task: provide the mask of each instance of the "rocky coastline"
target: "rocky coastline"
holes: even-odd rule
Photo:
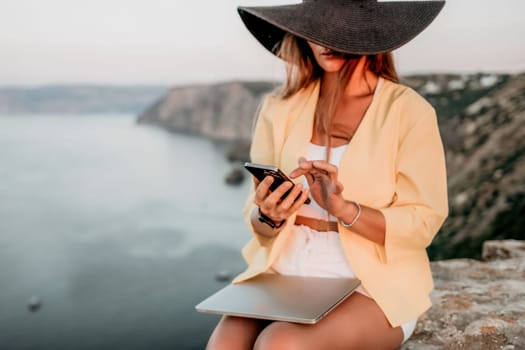
[[[137,119],[137,123],[158,125],[173,132],[195,135],[216,141],[227,142],[235,145],[240,143],[245,144],[250,142],[254,116],[261,100],[262,95],[269,92],[278,85],[274,82],[232,82],[209,85],[201,85],[172,88],[162,97],[140,114]]]

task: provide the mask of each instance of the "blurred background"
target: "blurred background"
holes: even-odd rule
[[[0,349],[202,349],[218,317],[196,313],[193,305],[228,283],[244,266],[239,250],[251,238],[240,216],[249,184],[241,165],[247,156],[253,115],[261,96],[280,83],[284,75],[283,64],[255,41],[243,26],[235,10],[238,5],[282,5],[290,1],[264,0],[183,2],[170,0],[46,0],[1,0],[0,11]],[[449,181],[450,216],[428,251],[433,260],[462,257],[479,258],[483,240],[506,238],[524,239],[525,215],[525,29],[523,1],[449,0],[437,20],[418,37],[393,54],[403,81],[427,98],[436,108],[446,150]]]

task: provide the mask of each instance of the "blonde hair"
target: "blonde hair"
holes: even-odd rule
[[[286,62],[286,79],[283,85],[276,93],[280,98],[287,99],[323,76],[323,69],[318,65],[306,40],[297,37],[287,32],[280,43],[274,49],[278,56]],[[335,112],[336,107],[343,94],[345,88],[348,84],[358,62],[362,55],[343,54],[347,61],[339,72],[339,81],[334,90],[329,92],[326,96],[320,96],[316,113],[314,126],[325,132],[326,138],[327,154],[325,159],[329,160],[331,141],[332,116]],[[368,55],[367,56],[366,68],[378,76],[394,82],[399,82],[399,78],[395,68],[393,58],[390,52]]]

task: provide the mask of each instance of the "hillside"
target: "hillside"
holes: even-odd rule
[[[440,121],[446,150],[448,177],[450,214],[441,232],[431,246],[430,253],[434,258],[447,258],[459,256],[477,257],[483,241],[487,239],[501,239],[506,238],[525,239],[525,151],[525,74],[508,77],[502,77],[484,94],[480,96],[471,103],[449,115],[445,111]],[[439,113],[443,106],[436,104]],[[451,94],[449,90],[442,95]],[[435,96],[428,98],[442,99]]]
[[[429,249],[431,259],[441,259],[457,257],[470,257],[479,258],[482,242],[488,239],[525,239],[525,146],[525,74],[513,75],[479,74],[467,75],[436,74],[404,77],[403,82],[424,95],[436,109],[446,152],[449,187],[450,215],[440,232]],[[230,141],[249,140],[253,117],[262,94],[275,87],[274,83],[247,83],[236,82],[207,86],[201,86],[173,89],[139,116],[139,122],[157,124],[176,132],[183,132],[218,140]],[[230,157],[241,160],[247,158],[245,149],[236,146],[235,151],[241,149],[241,153]]]
[[[275,87],[277,83],[267,82],[234,82],[211,85],[202,85],[174,88],[168,91],[166,95],[140,114],[137,122],[142,123],[159,125],[172,131],[202,136],[215,140],[226,141],[249,141],[251,133],[253,117],[262,95]]]

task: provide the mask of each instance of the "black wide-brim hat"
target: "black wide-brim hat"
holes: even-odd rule
[[[374,54],[391,51],[398,48],[411,40],[426,28],[436,18],[446,1],[384,1],[380,2],[376,0],[303,0],[302,3],[288,5],[257,7],[238,7],[238,11],[247,28],[266,49],[275,54],[279,43],[286,32],[336,51],[352,54]]]

